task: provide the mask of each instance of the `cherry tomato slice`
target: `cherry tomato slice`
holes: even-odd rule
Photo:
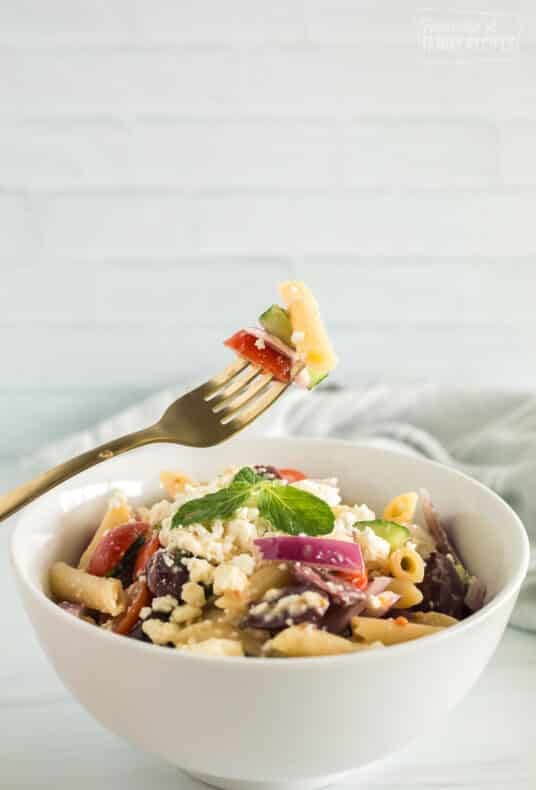
[[[130,585],[127,591],[127,607],[125,611],[114,620],[113,631],[119,634],[126,635],[131,631],[139,618],[139,614],[142,608],[148,605],[151,599],[151,595],[146,583],[144,580],[139,580]]]
[[[278,380],[284,382],[290,381],[291,375],[292,362],[290,358],[268,345],[263,348],[258,348],[257,344],[258,339],[244,330],[240,330],[224,342],[224,345],[232,349],[252,363],[262,368],[267,372],[271,373]]]
[[[366,571],[358,574],[350,572],[343,572],[339,574],[345,581],[353,585],[357,589],[362,591],[365,590],[368,584],[368,579],[367,572]]]
[[[150,558],[160,547],[160,542],[158,533],[156,531],[142,546],[137,554],[133,572],[134,579],[137,579],[140,575],[144,573],[148,562]]]
[[[137,539],[147,533],[151,526],[145,522],[137,521],[125,524],[112,529],[106,533],[97,545],[89,563],[88,572],[93,575],[104,576],[114,569],[121,560],[127,551]]]
[[[278,471],[282,478],[291,483],[306,479],[307,476],[299,470],[290,468],[278,468]]]

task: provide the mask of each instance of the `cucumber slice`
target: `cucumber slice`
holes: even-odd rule
[[[291,339],[293,330],[288,312],[279,305],[273,304],[259,317],[259,322],[264,329],[269,333],[273,335],[291,347],[292,345]]]
[[[325,372],[318,372],[311,368],[308,368],[308,372],[310,377],[310,382],[307,389],[312,390],[319,384],[328,377],[329,374]]]
[[[369,526],[379,538],[380,537],[389,542],[393,551],[403,546],[410,537],[410,533],[408,529],[402,525],[395,522],[379,519],[368,521],[360,521],[355,524],[357,528],[361,529]]]

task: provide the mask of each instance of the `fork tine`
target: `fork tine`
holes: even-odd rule
[[[248,361],[242,358],[237,358],[234,362],[230,364],[218,374],[214,376],[202,385],[204,390],[206,391],[206,396],[210,394],[214,394],[222,387],[233,380],[237,376],[243,372],[249,365]]]
[[[291,382],[285,383],[275,381],[271,375],[242,359],[237,359],[220,373],[193,390],[184,394],[171,404],[155,426],[154,441],[167,441],[193,447],[210,447],[228,439],[245,427],[270,406],[287,389]]]
[[[231,429],[231,434],[242,429],[259,416],[277,400],[288,388],[289,384],[273,380],[243,407],[239,409],[237,413],[231,414],[222,422],[226,428]]]
[[[204,398],[212,407],[223,403],[235,394],[239,394],[253,381],[260,375],[262,375],[262,369],[256,366],[250,365],[236,375],[225,385]],[[214,407],[213,411],[218,410]]]
[[[273,375],[260,373],[251,381],[246,385],[241,388],[229,398],[225,398],[217,403],[213,410],[222,420],[230,415],[236,414],[239,408],[243,407],[253,398],[259,395],[264,389],[273,379]]]

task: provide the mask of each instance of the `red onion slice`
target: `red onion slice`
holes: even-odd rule
[[[439,514],[431,499],[429,493],[425,489],[421,489],[420,494],[423,513],[427,529],[435,540],[438,551],[446,555],[450,553],[458,561],[458,557],[450,541],[446,531],[441,523]]]
[[[295,377],[293,383],[299,387],[303,389],[308,389],[311,383],[311,376],[307,368],[303,368]]]
[[[316,538],[297,536],[275,536],[267,538],[261,538],[254,541],[264,560],[299,562],[310,565],[337,570],[348,570],[363,574],[365,566],[360,546],[349,542],[333,539]]]
[[[397,603],[401,596],[391,591],[385,591],[377,595],[367,595],[367,600],[364,615],[372,617],[384,617],[387,612]]]
[[[393,580],[393,578],[389,576],[379,576],[372,579],[366,587],[365,592],[369,595],[378,595],[386,590],[389,585]]]
[[[297,352],[282,341],[264,330],[256,327],[247,327],[244,331],[253,336],[263,341],[268,345],[275,349],[289,358],[294,362],[298,362],[302,360]]]

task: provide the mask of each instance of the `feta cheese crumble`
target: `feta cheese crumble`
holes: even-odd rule
[[[206,602],[205,592],[203,587],[198,583],[190,581],[186,583],[182,586],[181,595],[183,601],[187,604],[200,608],[204,606]]]
[[[288,615],[291,618],[299,617],[309,610],[314,610],[320,615],[324,614],[330,604],[329,599],[324,595],[312,590],[307,590],[300,594],[290,594],[279,598],[271,608],[268,600],[261,603],[252,609],[252,614],[265,614],[265,619],[268,622],[282,616]]]
[[[230,564],[235,566],[239,568],[246,576],[250,576],[253,572],[255,568],[255,560],[253,556],[249,554],[240,554],[235,556],[231,559]]]
[[[215,568],[207,560],[194,557],[190,558],[182,558],[182,564],[188,569],[191,582],[211,585],[213,581]]]
[[[369,527],[366,527],[362,530],[357,529],[355,532],[355,542],[359,544],[362,550],[364,560],[366,564],[384,564],[387,562],[391,548],[389,542],[380,537]]]
[[[170,595],[164,595],[166,596],[154,597],[152,603],[152,610],[155,612],[159,612],[167,614],[171,612],[173,608],[177,606],[178,602],[176,598]]]
[[[229,591],[240,592],[245,590],[248,584],[248,579],[245,573],[237,566],[229,563],[225,563],[218,566],[214,573],[214,594],[219,595]]]
[[[292,486],[300,490],[305,491],[321,499],[332,507],[339,505],[341,501],[337,480],[333,479],[321,480],[305,479],[292,483]]]
[[[193,606],[189,604],[183,604],[185,605],[176,606],[171,613],[170,621],[177,624],[183,624],[191,622],[201,616],[203,610],[199,607]]]

